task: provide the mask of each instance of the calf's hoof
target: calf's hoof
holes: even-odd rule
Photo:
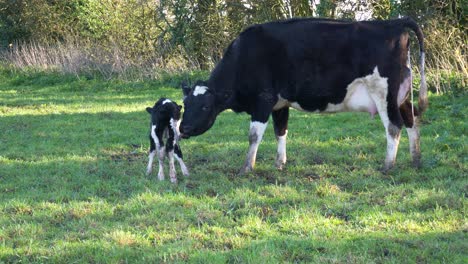
[[[162,181],[165,179],[164,173],[159,172],[158,174],[158,178],[161,182]]]

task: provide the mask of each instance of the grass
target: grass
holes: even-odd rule
[[[0,263],[22,262],[49,263],[159,263],[170,262],[213,263],[275,263],[279,262],[352,263],[466,263],[468,256],[466,207],[468,154],[466,147],[466,103],[468,99],[465,92],[441,96],[431,95],[429,109],[425,114],[422,130],[423,169],[415,170],[411,166],[407,136],[403,134],[396,167],[386,175],[379,171],[385,155],[385,139],[383,127],[378,119],[373,121],[365,114],[351,113],[320,115],[291,111],[288,140],[288,164],[283,172],[275,170],[276,141],[270,124],[260,147],[255,173],[241,176],[237,175],[246,155],[249,119],[246,114],[222,113],[212,129],[205,134],[182,142],[181,146],[191,173],[190,178],[184,178],[178,169],[179,185],[158,181],[156,174],[144,176],[147,160],[149,117],[144,108],[163,96],[175,99],[180,103],[181,91],[173,88],[179,77],[163,81],[145,82],[106,81],[43,73],[17,74],[2,70],[0,78]]]

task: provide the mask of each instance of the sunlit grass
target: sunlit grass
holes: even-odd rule
[[[385,175],[379,170],[385,155],[385,136],[379,119],[373,120],[364,114],[311,115],[291,110],[288,140],[288,163],[284,171],[275,170],[276,140],[270,123],[259,150],[256,172],[242,176],[237,174],[246,155],[249,120],[248,115],[229,112],[221,113],[212,129],[203,135],[180,142],[191,176],[185,179],[178,170],[179,184],[173,185],[167,180],[159,183],[155,174],[148,176],[144,174],[147,160],[149,115],[144,110],[160,97],[168,97],[181,103],[181,91],[162,83],[125,83],[116,81],[78,80],[58,75],[25,77],[2,73],[0,77],[0,255],[0,262],[54,262],[59,263],[88,262],[114,262],[275,263],[279,262],[352,263],[464,263],[468,257],[466,209],[467,168],[466,129],[466,96],[430,96],[431,107],[424,117],[422,132],[423,169],[417,170],[411,167],[407,137],[403,133],[395,169]]]

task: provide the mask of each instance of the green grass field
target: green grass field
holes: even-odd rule
[[[226,263],[468,263],[467,178],[468,156],[466,143],[468,95],[464,94],[430,95],[430,108],[425,114],[421,131],[422,139],[423,169],[412,169],[406,132],[402,134],[396,167],[386,175],[379,172],[384,160],[386,141],[383,127],[378,117],[374,121],[365,113],[351,113],[320,115],[291,111],[288,140],[288,162],[284,171],[275,170],[276,143],[271,122],[260,146],[255,173],[241,176],[237,174],[244,161],[248,145],[249,115],[226,112],[221,114],[212,129],[203,135],[180,142],[191,175],[184,179],[178,167],[178,185],[171,184],[166,171],[166,181],[157,181],[157,165],[152,175],[145,175],[147,161],[149,118],[144,107],[152,106],[159,97],[169,97],[181,103],[181,91],[174,87],[178,79],[158,82],[136,83],[80,79],[54,74],[14,74],[8,71],[0,72],[0,263],[32,262],[41,263],[159,263],[163,262]]]

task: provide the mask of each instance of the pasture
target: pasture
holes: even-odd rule
[[[182,91],[175,86],[183,78],[173,77],[151,82],[131,82],[107,81],[41,73],[18,74],[3,70],[0,74],[0,263],[22,262],[49,263],[172,263],[177,262],[204,263],[293,263],[301,262],[332,263],[466,263],[468,258],[467,189],[467,96],[465,92],[440,96],[431,94],[421,129],[422,169],[412,169],[406,132],[403,131],[396,166],[387,175],[380,172],[384,160],[386,140],[383,127],[378,117],[373,120],[366,113],[353,113],[320,115],[291,111],[287,148],[288,162],[283,172],[275,169],[276,144],[271,119],[259,150],[255,172],[245,175],[237,175],[244,161],[248,145],[249,118],[246,114],[222,113],[211,130],[201,136],[182,141],[181,148],[192,176],[184,179],[177,165],[178,185],[171,184],[166,170],[166,181],[157,181],[157,163],[152,175],[145,176],[148,147],[149,116],[144,109],[163,96],[181,103]]]

